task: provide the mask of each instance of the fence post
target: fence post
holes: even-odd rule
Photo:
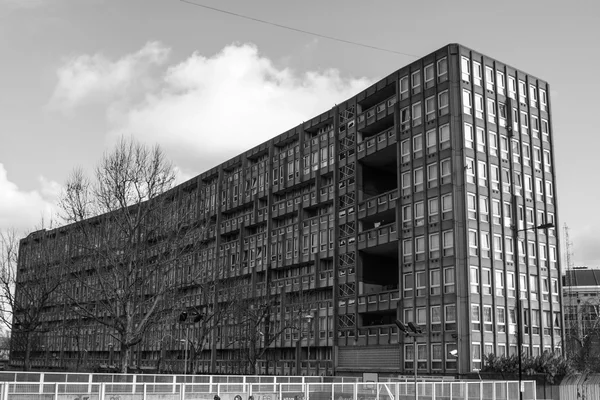
[[[99,388],[99,400],[104,400],[105,396],[105,383],[103,382],[101,382]]]
[[[183,400],[185,399],[185,382],[182,382],[180,386],[180,399]],[[185,377],[184,378],[185,380]]]

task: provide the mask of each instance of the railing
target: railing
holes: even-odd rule
[[[0,386],[3,400],[30,400],[169,400],[204,399],[211,400],[217,395],[223,400],[244,400],[252,398],[259,400],[286,400],[290,399],[323,400],[410,400],[414,399],[429,400],[506,400],[519,398],[517,381],[436,381],[402,382],[344,383],[310,382],[308,377],[286,377],[291,381],[284,383],[258,381],[259,377],[243,377],[239,383],[216,383],[212,382],[194,383],[195,378],[210,378],[207,376],[188,376],[190,382],[172,383],[50,383],[22,382],[18,383],[2,382]],[[536,400],[535,381],[524,381],[523,400]],[[247,382],[247,378],[254,378],[256,382]]]

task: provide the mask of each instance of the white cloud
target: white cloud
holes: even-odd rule
[[[9,180],[7,172],[2,163],[0,163],[0,231],[10,228],[14,228],[20,231],[30,231],[40,224],[41,220],[50,221],[55,213],[55,207],[56,201],[60,192],[60,185],[43,177],[39,177],[40,189],[31,191],[24,191],[19,189],[17,185]]]
[[[101,55],[81,55],[69,61],[58,70],[59,81],[51,103],[68,109],[94,101],[108,101],[105,105],[111,140],[122,135],[133,135],[143,142],[160,144],[181,168],[196,175],[221,162],[300,124],[350,97],[366,87],[370,83],[366,78],[355,79],[342,77],[338,70],[311,71],[302,73],[274,65],[272,61],[260,54],[255,46],[248,44],[227,46],[217,54],[208,56],[195,52],[182,61],[163,66],[163,73],[159,76],[152,67],[164,63],[170,50],[155,43],[149,43],[139,51],[112,61]]]
[[[58,82],[49,104],[51,108],[59,109],[68,113],[78,106],[90,103],[107,102],[129,98],[151,89],[153,67],[159,66],[165,63],[169,54],[169,50],[157,42],[149,42],[136,53],[129,54],[113,62],[101,53],[90,55],[82,55],[69,59],[57,70]]]

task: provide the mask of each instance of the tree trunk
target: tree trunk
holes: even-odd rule
[[[123,343],[122,342],[121,349],[121,373],[128,373],[127,369],[128,369],[131,352],[131,347]]]
[[[25,335],[26,339],[26,344],[24,362],[24,370],[27,371],[31,370],[31,354],[32,346],[31,335],[32,334],[28,333]]]

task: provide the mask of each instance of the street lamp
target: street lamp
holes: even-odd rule
[[[417,360],[417,343],[416,338],[424,335],[424,334],[421,328],[417,326],[412,322],[408,322],[408,327],[402,322],[398,320],[393,321],[401,331],[404,332],[406,337],[413,337],[413,353],[414,380],[415,400],[417,399],[417,367],[418,369]]]
[[[546,230],[554,227],[554,223],[545,223],[537,226],[533,226],[520,229],[518,228],[517,219],[517,196],[513,192],[512,201],[512,211],[514,222],[511,226],[513,237],[513,242],[516,270],[516,284],[517,300],[516,304],[517,312],[517,337],[518,359],[518,371],[519,393],[519,400],[523,400],[523,393],[524,389],[522,379],[522,357],[523,335],[522,329],[523,327],[523,309],[521,297],[520,278],[519,244],[519,232],[531,230]]]
[[[307,334],[306,332],[307,338],[307,362],[310,363],[310,334],[312,331],[312,319],[315,317],[311,314],[308,314],[304,316],[304,318],[307,322],[308,327],[307,328]],[[308,363],[309,367],[308,367],[310,370],[310,365]]]

